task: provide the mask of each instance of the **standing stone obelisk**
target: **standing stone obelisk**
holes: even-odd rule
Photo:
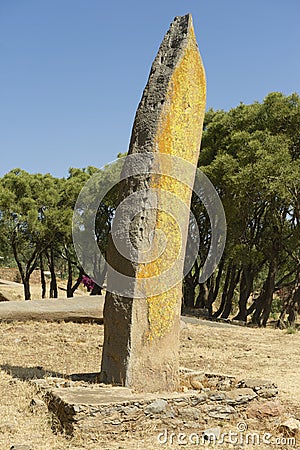
[[[141,191],[145,205],[155,191],[155,208],[146,208],[131,221],[130,236],[137,255],[143,255],[150,240],[149,236],[154,237],[150,244],[158,249],[161,243],[155,233],[158,229],[163,233],[167,243],[163,253],[145,263],[143,258],[132,261],[119,253],[111,238],[108,248],[108,262],[117,271],[121,271],[133,279],[133,295],[125,296],[115,293],[111,275],[108,270],[108,288],[105,301],[104,314],[104,340],[101,373],[101,380],[107,383],[120,384],[142,392],[173,391],[179,387],[179,341],[183,262],[177,268],[180,281],[165,290],[161,287],[159,294],[153,294],[150,289],[143,298],[134,295],[139,280],[150,278],[166,268],[180,247],[186,245],[192,189],[168,175],[168,162],[163,169],[164,174],[158,176],[150,172],[130,177],[121,185],[120,194],[122,199],[131,194]],[[149,165],[159,155],[181,158],[189,163],[192,168],[185,177],[189,178],[189,185],[193,185],[199,154],[206,98],[205,74],[195,37],[191,14],[175,18],[164,38],[152,66],[149,78],[135,117],[129,150],[129,155],[140,154]],[[171,217],[166,212],[166,192],[176,196],[186,205],[186,211],[175,207]],[[184,233],[179,236],[176,227],[177,220],[185,223]]]

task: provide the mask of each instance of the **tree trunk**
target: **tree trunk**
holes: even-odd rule
[[[255,305],[254,312],[254,313],[252,317],[252,323],[253,323],[260,326],[261,324],[260,319],[263,308],[265,302],[266,294],[266,287],[267,281],[265,281],[263,285],[262,289],[258,297],[255,302],[254,307]],[[250,311],[254,308],[249,308],[249,314],[252,312]]]
[[[203,283],[202,282],[199,286],[199,293],[196,300],[196,308],[200,308],[203,309],[206,307],[208,300],[209,294],[209,290],[207,282]]]
[[[261,318],[262,326],[266,328],[267,321],[268,321],[271,310],[273,300],[273,296],[275,289],[275,283],[277,271],[277,266],[278,266],[276,257],[275,258],[271,260],[269,272],[267,282],[265,300],[264,306]]]
[[[100,285],[99,287],[99,285],[95,283],[93,288],[90,294],[91,295],[102,295],[102,289]]]
[[[24,292],[25,300],[29,300],[31,299],[30,286],[30,276],[25,276],[23,280]]]
[[[225,259],[222,259],[219,265],[218,273],[216,279],[215,285],[213,293],[213,302],[216,300],[219,292],[221,279],[223,272],[224,267]]]
[[[259,326],[263,326],[265,327],[270,314],[273,297],[274,292],[275,288],[275,279],[277,271],[277,262],[276,258],[271,259],[269,266],[268,274],[260,294],[255,303],[255,310],[251,321]],[[251,308],[248,310],[251,311]]]
[[[213,317],[213,304],[217,298],[220,286],[221,277],[223,272],[224,264],[224,260],[222,259],[219,265],[218,272],[216,277],[215,280],[213,276],[212,281],[212,282],[210,286],[206,307],[208,311],[209,317]]]
[[[40,254],[40,272],[41,280],[42,294],[42,298],[44,299],[46,295],[46,283],[44,271],[43,258],[42,254]]]
[[[68,275],[67,286],[67,297],[73,297],[73,293],[74,293],[72,289],[73,279],[73,275],[72,264],[69,258],[67,260]]]
[[[76,290],[79,286],[82,280],[84,273],[84,272],[80,267],[79,272],[79,274],[77,279],[74,285],[71,289],[71,293],[70,297],[73,297],[73,295]]]
[[[194,266],[186,276],[185,275],[183,286],[183,305],[191,308],[195,307],[195,291],[196,287],[198,284],[199,276],[199,272],[200,268],[196,259]],[[101,275],[101,279],[104,283],[105,276],[107,271],[107,264],[105,263],[103,271]]]
[[[252,266],[248,266],[243,269],[241,274],[240,287],[239,310],[237,315],[234,318],[234,320],[238,320],[246,322],[247,318],[247,302],[251,293],[253,290],[254,272]]]
[[[48,256],[49,268],[51,274],[50,289],[50,298],[57,298],[58,296],[57,281],[56,279],[55,268],[54,253],[52,245],[50,248],[50,255],[46,255]]]
[[[16,241],[15,238],[15,233],[12,238],[12,247],[15,260],[17,264],[20,275],[22,280],[24,291],[24,296],[25,300],[30,300],[31,296],[30,289],[30,275],[28,276],[25,272],[23,268],[22,264],[19,258]]]
[[[229,285],[227,293],[225,300],[225,306],[223,312],[221,316],[222,319],[227,319],[229,316],[231,312],[234,294],[235,289],[238,283],[240,278],[241,270],[238,270],[236,266],[233,266],[231,273]]]
[[[195,300],[195,286],[193,282],[193,279],[190,273],[185,277],[183,289],[183,294],[184,306],[191,308],[195,307],[194,306]]]
[[[218,318],[222,313],[224,309],[228,290],[229,282],[231,274],[232,267],[231,263],[230,263],[227,269],[224,284],[223,289],[220,306],[219,307],[218,309],[213,315],[214,318]]]
[[[300,310],[300,286],[297,284],[293,290],[291,297],[291,302],[290,302],[287,310],[288,316],[288,323],[290,326],[294,326],[297,319],[298,313]]]

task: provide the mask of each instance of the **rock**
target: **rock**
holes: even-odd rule
[[[158,399],[156,400],[144,408],[145,415],[146,414],[158,414],[165,410],[168,404],[168,402],[162,399]]]
[[[105,307],[104,339],[101,370],[101,382],[123,384],[132,389],[147,392],[175,392],[179,383],[179,313],[182,301],[182,277],[184,257],[180,253],[185,247],[189,221],[189,209],[199,154],[205,107],[205,75],[193,28],[191,15],[175,18],[160,47],[152,66],[148,81],[135,116],[128,154],[122,167],[124,182],[120,183],[120,196],[121,204],[117,209],[114,225],[107,247],[107,287]],[[166,243],[170,242],[160,256],[156,250],[162,247],[162,234]],[[117,294],[113,286],[119,286]]]
[[[176,417],[177,415],[173,408],[171,408],[171,409],[165,412],[163,412],[161,417],[165,419],[172,419]]]
[[[242,326],[246,326],[246,322],[245,321],[237,320],[232,320],[231,323],[233,325]]]
[[[179,397],[181,398],[176,398],[174,402],[175,405],[181,407],[188,406],[189,404],[189,398],[187,397]]]
[[[292,417],[288,419],[281,424],[280,424],[278,428],[280,432],[284,433],[285,436],[294,436],[300,433],[300,421]]]
[[[207,387],[212,389],[216,389],[217,386],[219,381],[217,378],[209,378],[206,383],[206,385]]]
[[[259,390],[258,389],[257,393],[260,397],[265,398],[272,398],[277,396],[278,394],[278,389],[276,388],[263,388]]]
[[[198,408],[194,407],[186,407],[180,411],[180,415],[186,420],[190,421],[194,420],[198,420],[200,417],[200,411]]]
[[[190,371],[192,372],[185,371],[187,372],[183,373],[183,379],[185,383],[194,389],[198,390],[202,390],[205,388],[204,387],[203,383],[206,378],[203,372],[198,372]]]
[[[229,419],[236,413],[235,409],[231,406],[227,405],[219,405],[217,406],[209,406],[207,410],[207,412],[208,416],[217,419]]]
[[[61,321],[75,321],[82,322],[95,321],[101,323],[103,322],[103,316],[104,296],[83,296],[70,299],[49,299],[25,301],[13,301],[0,303],[0,321],[21,321],[23,322],[32,320]]]
[[[245,379],[247,380],[242,380],[238,383],[237,387],[240,388],[249,388],[254,390],[257,394],[258,395],[263,398],[271,398],[277,395],[278,393],[278,389],[276,385],[272,382],[269,380],[249,379]]]
[[[10,450],[32,450],[32,447],[31,447],[27,445],[12,445],[14,446],[10,447]]]
[[[6,302],[17,301],[18,298],[21,298],[21,296],[16,294],[15,290],[9,289],[1,289],[0,292],[0,302]]]
[[[204,387],[202,383],[196,379],[192,378],[190,379],[190,383],[192,387],[193,388],[197,390],[202,390]]]
[[[270,417],[277,417],[281,415],[284,411],[284,410],[280,402],[276,401],[267,401],[269,402],[262,403],[256,402],[248,406],[246,413],[248,418],[256,418],[260,419]]]
[[[252,389],[248,388],[240,388],[238,389],[234,389],[230,391],[226,392],[225,400],[227,404],[232,405],[238,405],[244,403],[246,403],[252,400],[257,397],[257,394]]]
[[[220,381],[225,380],[230,380],[232,383],[235,382],[236,379],[235,376],[229,374],[219,373],[209,372],[205,372],[204,375],[207,379],[216,379]]]
[[[122,408],[122,412],[127,415],[130,414],[134,414],[138,412],[139,410],[140,409],[136,406],[132,405],[131,406],[127,406]]]
[[[218,390],[225,391],[230,390],[232,388],[232,384],[233,384],[232,380],[228,379],[223,379],[225,380],[221,380],[217,385]]]
[[[78,405],[74,405],[72,409],[73,409],[74,413],[79,413],[83,410],[82,406]]]
[[[191,402],[192,406],[195,406],[199,404],[203,403],[207,400],[208,396],[206,393],[205,393],[198,395],[195,397],[191,399]]]
[[[225,393],[223,392],[214,391],[209,394],[208,395],[210,400],[213,401],[220,401],[225,399]]]
[[[205,441],[213,443],[217,441],[220,437],[221,432],[221,428],[219,427],[215,427],[217,428],[211,428],[204,430],[202,434],[203,438]]]

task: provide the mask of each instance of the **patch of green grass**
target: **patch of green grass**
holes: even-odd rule
[[[287,327],[286,333],[289,334],[294,334],[298,331],[297,330],[295,327],[291,326],[288,326],[290,327]]]

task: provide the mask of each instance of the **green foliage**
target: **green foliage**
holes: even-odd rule
[[[299,270],[300,252],[299,248],[300,234],[299,228],[300,210],[299,194],[300,190],[300,97],[296,94],[286,96],[276,92],[268,95],[261,104],[257,102],[251,105],[241,104],[227,112],[209,110],[206,114],[198,167],[209,176],[221,198],[227,218],[227,240],[224,257],[224,272],[222,284],[227,270],[233,262],[248,277],[250,293],[255,289],[262,290],[265,285],[267,299],[263,305],[272,302],[272,292],[275,288],[276,280],[284,279],[290,282],[296,279]],[[241,277],[240,291],[244,286],[245,277]],[[209,230],[209,224],[203,228]],[[269,287],[264,283],[268,280]]]
[[[286,333],[289,334],[295,334],[297,333],[297,329],[294,327],[290,326],[286,329]]]

